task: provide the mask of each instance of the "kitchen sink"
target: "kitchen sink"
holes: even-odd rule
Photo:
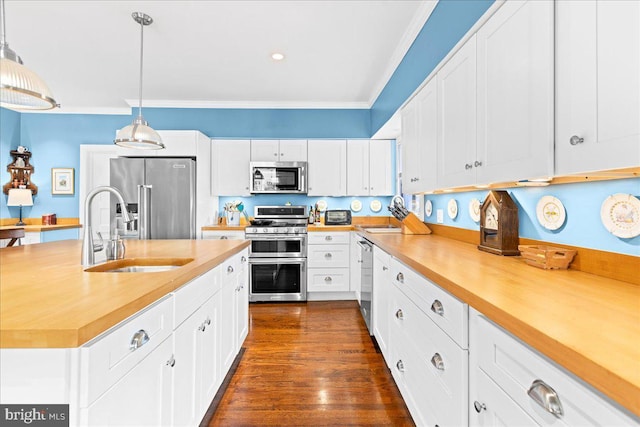
[[[193,261],[193,258],[131,258],[111,261],[88,268],[84,271],[90,272],[113,273],[147,273],[168,271],[179,268]]]

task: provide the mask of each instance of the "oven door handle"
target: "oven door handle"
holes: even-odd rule
[[[249,257],[249,264],[301,264],[306,265],[307,258],[295,257],[297,258],[259,258]]]
[[[266,235],[247,235],[246,238],[247,240],[256,241],[263,241],[267,240],[271,241],[275,240],[292,241],[300,241],[304,242],[306,237],[302,236],[280,235],[276,236],[270,235],[272,236]]]

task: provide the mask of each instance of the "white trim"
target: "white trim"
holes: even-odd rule
[[[145,100],[142,108],[179,108],[210,109],[368,109],[371,107],[365,102],[316,102],[284,101],[201,101],[179,100]],[[138,100],[132,99],[124,100],[133,108],[137,106]]]
[[[423,1],[396,47],[388,62],[385,70],[378,82],[373,87],[369,100],[369,108],[371,108],[404,58],[407,52],[412,45],[435,8],[439,0]]]
[[[19,113],[36,114],[86,114],[109,115],[132,115],[133,113],[131,108],[127,107],[118,108],[106,107],[67,107],[63,106],[59,108],[48,110],[30,110],[18,111]]]

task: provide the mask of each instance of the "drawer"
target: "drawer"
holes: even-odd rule
[[[248,255],[248,249],[245,249],[225,260],[221,265],[221,269],[220,276],[223,284],[236,277],[238,273],[242,272],[247,269]]]
[[[307,290],[313,292],[342,292],[350,290],[349,273],[349,268],[333,268],[329,269],[325,268],[308,268],[308,276]]]
[[[448,335],[462,348],[468,348],[468,306],[423,276],[417,273],[396,259],[392,257],[390,269],[393,283],[403,292]]]
[[[174,292],[174,329],[176,328],[193,313],[207,300],[221,289],[221,283],[220,276],[221,266],[218,266],[184,285]]]
[[[308,247],[307,260],[309,268],[315,268],[319,267],[324,268],[349,268],[349,245],[309,245]]]
[[[80,406],[85,407],[90,404],[134,367],[168,337],[172,334],[173,326],[173,296],[168,296],[146,308],[131,318],[127,319],[89,342],[80,348],[80,376],[83,380],[80,385]],[[134,349],[130,348],[133,337],[137,335],[142,330],[148,338],[147,342]]]
[[[633,419],[587,385],[573,375],[514,337],[478,313],[472,334],[482,338],[477,340],[477,355],[479,368],[492,380],[537,423],[541,425],[568,426],[611,426],[638,425],[637,416]],[[554,416],[528,395],[528,391],[536,380],[544,381],[541,387],[549,387],[545,392],[557,395],[563,410],[563,415],[559,417]],[[475,399],[482,400],[483,396],[475,396]]]
[[[228,230],[222,231],[217,231],[204,230],[202,233],[202,239],[227,240],[245,240],[245,232],[243,231]]]
[[[343,232],[312,232],[308,233],[308,240],[309,244],[313,245],[332,244],[348,244],[349,240],[350,232],[347,231]]]
[[[416,418],[417,425],[459,426],[467,423],[468,376],[468,351],[462,349],[427,316],[400,291],[394,290],[392,294],[392,313],[394,325],[394,343],[398,342],[400,349],[399,358],[404,364],[404,381],[407,391],[411,393],[418,406],[414,411],[418,411],[421,422]],[[397,366],[391,368],[398,370]]]

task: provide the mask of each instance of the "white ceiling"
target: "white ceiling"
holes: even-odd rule
[[[133,11],[148,13],[155,21],[144,30],[144,70],[143,105],[150,107],[311,108],[370,108],[433,9],[437,1],[399,0],[352,0],[224,1],[220,0],[180,1],[157,0],[153,1],[104,0],[58,1],[6,0],[6,40],[28,67],[40,75],[50,87],[63,112],[131,113],[129,106],[137,106],[138,99],[140,27],[130,16]],[[275,51],[284,53],[287,57],[279,63],[269,57]]]

